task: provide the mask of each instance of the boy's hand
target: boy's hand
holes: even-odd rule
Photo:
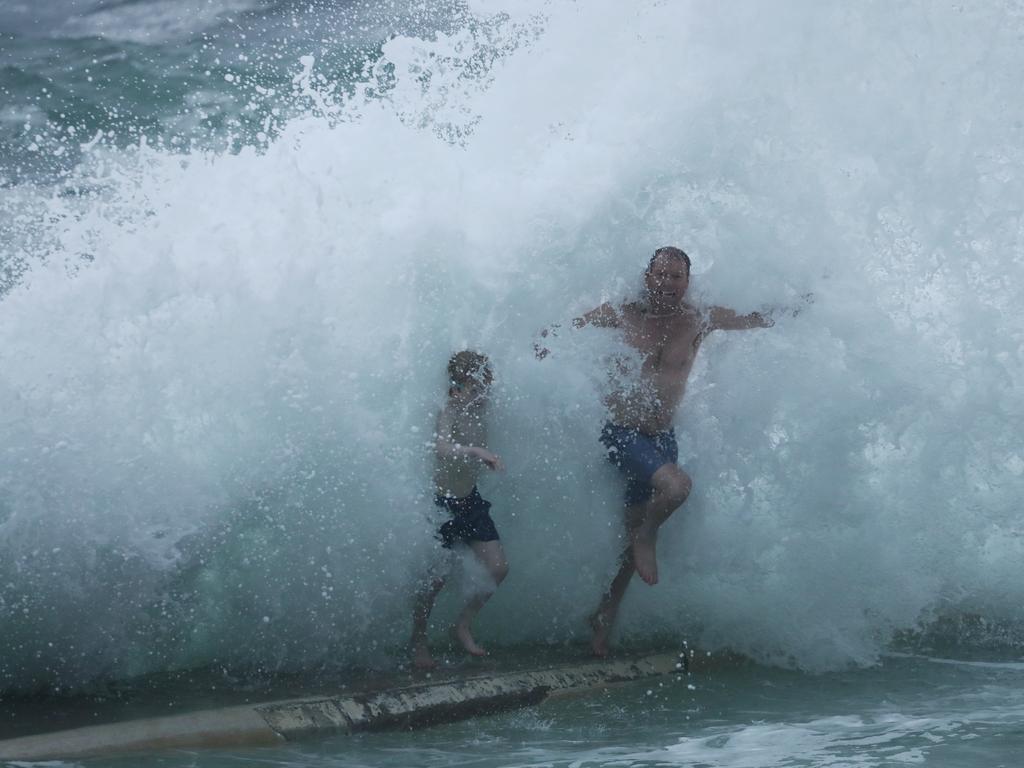
[[[474,447],[474,454],[490,469],[494,471],[503,471],[505,467],[500,457],[484,448]]]

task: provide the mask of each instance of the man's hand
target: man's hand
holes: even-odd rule
[[[533,343],[534,352],[537,359],[542,360],[550,354],[550,350],[543,346],[539,340]],[[544,329],[539,333],[540,339],[546,339],[549,335],[553,336],[557,336],[557,330],[561,325],[555,324],[547,328]]]
[[[791,310],[791,316],[796,317],[805,307],[814,303],[815,299],[813,292],[808,292],[801,295],[800,298],[802,303],[798,305]]]
[[[606,302],[598,307],[572,320],[572,328],[580,329],[588,325],[599,327],[606,327],[617,328],[621,326],[621,319],[618,312],[611,304]],[[550,354],[550,350],[543,346],[539,339],[533,345],[536,358],[542,360]],[[549,336],[557,337],[560,324],[553,324],[539,333],[541,341]]]
[[[735,315],[729,316],[730,310],[723,310],[723,308],[712,308],[712,329],[720,328],[730,330],[759,327],[771,327],[775,325],[775,318],[782,314],[787,314],[791,317],[796,317],[806,307],[814,303],[814,294],[810,292],[800,295],[800,304],[780,307],[776,306],[768,307],[758,312],[754,312],[744,316]]]

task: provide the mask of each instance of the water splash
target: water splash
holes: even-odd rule
[[[556,642],[584,636],[584,618],[612,571],[619,543],[618,481],[600,453],[602,361],[618,341],[597,329],[559,335],[543,363],[531,354],[536,329],[632,291],[650,249],[672,242],[694,256],[696,297],[746,310],[815,293],[814,306],[769,330],[711,337],[702,353],[680,416],[681,459],[696,480],[693,497],[662,532],[662,585],[633,588],[622,616],[625,639],[643,643],[666,633],[813,669],[872,662],[893,633],[946,614],[980,613],[993,621],[1020,621],[1022,352],[1020,175],[1019,38],[1024,26],[1013,4],[963,7],[815,4],[601,4],[477,5],[461,27],[426,39],[394,37],[357,83],[335,88],[295,54],[299,104],[320,101],[262,141],[233,153],[178,153],[144,144],[128,151],[95,146],[76,170],[76,196],[16,186],[3,204],[19,270],[0,304],[0,610],[3,687],[60,686],[214,661],[277,668],[378,663],[405,642],[408,592],[432,556],[428,441],[450,351],[478,346],[495,360],[492,442],[510,471],[485,485],[512,562],[512,575],[480,618],[480,635],[505,642]]]

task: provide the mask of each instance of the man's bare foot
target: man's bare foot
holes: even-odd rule
[[[468,626],[460,623],[455,625],[452,631],[455,638],[469,654],[479,657],[486,656],[486,651],[476,643],[471,634]]]
[[[658,582],[658,570],[656,558],[656,532],[647,532],[642,525],[633,533],[632,553],[637,573],[646,584],[653,585]]]
[[[607,657],[610,649],[608,643],[611,630],[611,623],[606,615],[602,614],[599,608],[599,610],[590,615],[588,622],[592,630],[591,648],[594,656],[601,658]]]
[[[436,668],[436,663],[432,657],[425,642],[414,642],[412,645],[412,663],[414,668],[421,670],[430,670]]]

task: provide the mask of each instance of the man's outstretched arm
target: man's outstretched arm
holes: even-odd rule
[[[716,306],[710,308],[708,318],[708,331],[721,330],[743,330],[757,328],[766,328],[774,325],[774,320],[769,313],[755,312],[741,315],[729,308]]]
[[[618,312],[610,303],[606,302],[580,317],[574,318],[572,323],[574,328],[581,328],[587,325],[593,325],[599,327],[618,327],[620,324],[620,318]]]
[[[619,327],[620,319],[618,313],[612,305],[607,302],[585,313],[580,317],[574,318],[572,322],[573,328],[581,328],[587,325],[593,325],[599,327]],[[545,358],[550,352],[543,344],[543,340],[549,336],[556,336],[560,325],[554,324],[541,331],[538,339],[534,344],[535,355],[540,359]]]
[[[805,294],[802,298],[804,303],[796,307],[774,308],[761,312],[753,312],[741,315],[731,309],[717,306],[711,307],[709,311],[708,331],[717,330],[742,330],[771,327],[775,324],[774,315],[778,313],[787,313],[794,317],[802,310],[805,305],[813,302],[813,294]]]

